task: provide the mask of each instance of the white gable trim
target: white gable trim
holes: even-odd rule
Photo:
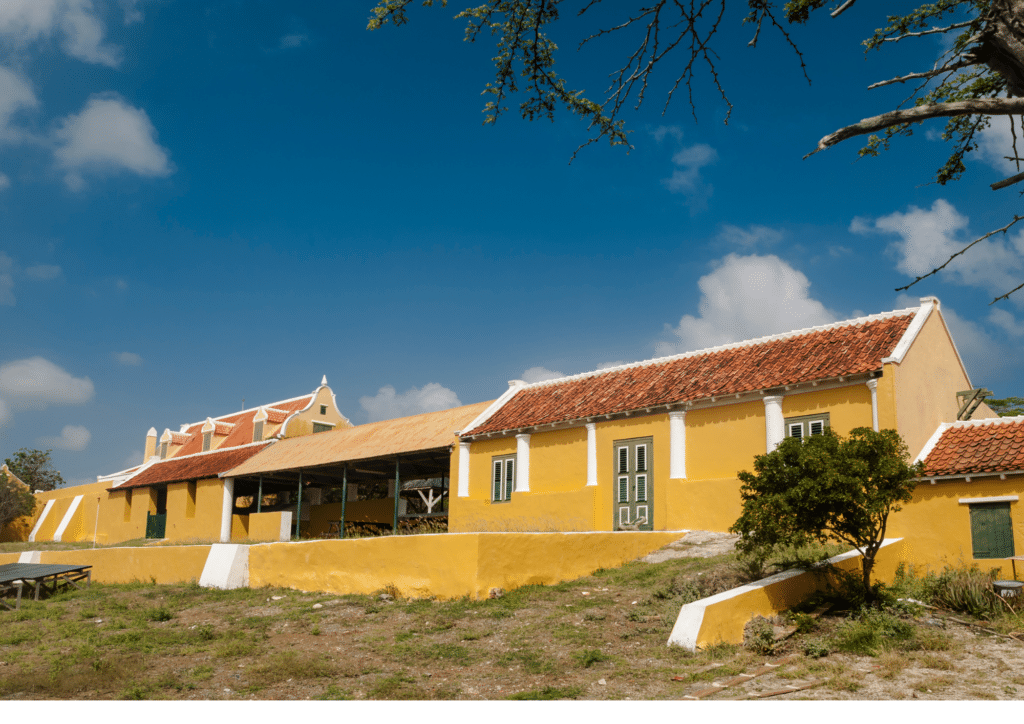
[[[469,434],[471,430],[483,424],[498,411],[520,390],[530,385],[519,380],[514,380],[509,383],[509,388],[496,400],[473,420],[461,431],[456,431],[456,435],[463,436]]]
[[[914,461],[914,463],[923,462],[930,454],[946,430],[954,424],[952,423],[940,423],[937,429],[928,440]]]
[[[938,310],[939,300],[934,297],[922,297],[920,308],[906,331],[893,351],[892,355],[883,359],[882,363],[893,363],[900,364],[923,327],[933,308]]]

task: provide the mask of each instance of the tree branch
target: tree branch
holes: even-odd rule
[[[880,42],[897,42],[903,39],[914,37],[918,37],[933,34],[943,34],[955,29],[968,27],[975,21],[967,21],[959,23],[955,23],[943,28],[932,28],[923,31],[906,33],[898,36],[882,38]]]
[[[1010,295],[1024,287],[1024,282],[1016,287],[1005,294],[992,300],[993,301],[988,304],[991,305],[1003,299],[1008,299]]]
[[[931,71],[910,74],[875,83],[867,87],[868,90],[897,83],[903,83],[909,80],[924,78],[931,78],[946,72],[950,72],[967,67],[973,66],[978,64],[977,62],[964,60],[954,64],[945,66]]]
[[[836,18],[844,12],[855,4],[856,0],[847,0],[845,2],[830,14],[832,18]]]
[[[1024,180],[1024,173],[1019,173],[1015,175],[998,182],[991,184],[992,190],[998,190],[1012,185]]]
[[[1024,217],[1015,215],[1012,221],[1005,226],[990,232],[980,237],[949,257],[943,264],[924,275],[918,277],[912,282],[906,286],[895,289],[895,291],[905,291],[920,281],[937,273],[943,269],[957,257],[962,255],[975,245],[988,238],[998,233],[1005,233],[1013,226],[1020,221],[1024,220]],[[992,303],[1008,296],[1021,287],[1020,286],[1003,296],[996,299]]]
[[[1012,115],[1024,113],[1024,97],[1014,98],[979,98],[953,102],[921,105],[911,109],[893,111],[864,119],[857,123],[843,128],[824,137],[820,140],[816,149],[803,157],[806,158],[850,138],[874,132],[897,125],[926,120],[932,118],[971,115]]]

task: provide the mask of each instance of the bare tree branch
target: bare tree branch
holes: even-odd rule
[[[832,18],[836,18],[844,12],[855,4],[856,0],[847,0],[843,4],[836,9],[830,14]]]
[[[946,27],[940,28],[931,28],[927,30],[916,32],[906,33],[898,36],[882,38],[882,42],[899,42],[900,40],[912,37],[918,37],[933,34],[943,34],[955,29],[969,27],[974,21],[967,21],[960,23],[956,23]]]
[[[824,137],[820,140],[816,149],[803,157],[806,158],[850,138],[874,132],[897,125],[935,118],[977,114],[990,115],[1014,115],[1024,112],[1024,98],[978,98],[968,100],[945,103],[921,105],[911,109],[893,111],[864,119],[857,123],[843,128]]]
[[[1024,217],[1020,216],[1014,215],[1013,220],[1005,226],[990,232],[980,237],[949,257],[942,265],[921,276],[918,276],[914,281],[903,287],[895,289],[895,291],[905,291],[919,282],[937,273],[943,269],[956,258],[962,255],[971,248],[982,241],[998,233],[1005,233],[1013,226],[1020,221],[1024,220]],[[993,301],[1009,296],[1016,289]]]
[[[1019,173],[1001,181],[991,184],[992,190],[998,190],[1015,184],[1023,180],[1024,180],[1024,173]]]
[[[999,301],[1004,299],[1008,299],[1010,295],[1019,290],[1024,288],[1024,282],[1016,287],[1005,294],[998,297],[992,300],[989,304],[990,305],[994,304]]]
[[[953,71],[978,64],[977,62],[964,60],[959,62],[929,71],[918,73],[913,73],[883,81],[878,82],[868,86],[867,89],[873,89],[897,83],[903,83],[909,80],[924,78],[931,78],[944,73]]]

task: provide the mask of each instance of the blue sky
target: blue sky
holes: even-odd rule
[[[343,413],[356,423],[495,398],[516,378],[535,380],[918,304],[920,295],[938,295],[974,382],[1002,396],[1019,394],[1024,295],[990,308],[988,301],[1024,280],[1024,234],[995,238],[903,297],[892,290],[944,260],[959,244],[1006,223],[1020,204],[1014,189],[991,193],[986,185],[1015,172],[1003,159],[1007,127],[987,132],[964,181],[944,187],[926,184],[945,158],[937,121],[879,158],[858,161],[856,140],[802,160],[826,132],[897,105],[907,89],[864,90],[871,82],[930,67],[941,46],[931,38],[864,56],[860,43],[881,20],[866,6],[794,31],[813,82],[803,81],[796,59],[775,34],[763,33],[758,49],[747,48],[750,30],[728,15],[718,42],[719,72],[735,107],[729,125],[707,77],[698,76],[696,124],[682,96],[661,116],[665,73],[641,110],[626,113],[633,151],[593,145],[568,162],[587,129],[568,114],[528,124],[513,113],[483,127],[481,89],[493,76],[490,40],[467,45],[455,8],[415,9],[408,27],[365,30],[372,1],[339,3],[257,0],[0,0],[0,458],[21,447],[53,448],[56,466],[72,484],[140,462],[146,432],[312,391],[326,373]],[[573,87],[598,92],[629,46],[624,38],[572,50],[606,16],[578,19],[569,14],[553,34],[564,50],[557,67]]]

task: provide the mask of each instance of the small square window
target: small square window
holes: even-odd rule
[[[808,415],[785,418],[786,437],[803,438],[810,437],[824,434],[824,429],[830,427],[830,416],[827,412],[814,415]]]
[[[320,414],[322,415],[326,415],[327,413],[327,405],[323,404],[321,405],[320,406]]]

